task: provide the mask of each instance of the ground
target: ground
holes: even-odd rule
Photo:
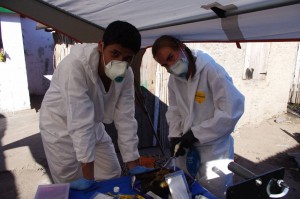
[[[35,193],[39,184],[44,184],[51,183],[47,163],[43,149],[39,132],[38,123],[39,107],[34,107],[30,110],[6,114],[0,114],[0,199],[10,198],[30,199],[34,198]],[[235,140],[235,161],[239,164],[257,175],[272,171],[281,167],[285,168],[285,174],[284,181],[290,186],[290,190],[286,198],[293,199],[300,198],[300,174],[299,167],[292,155],[300,152],[300,118],[292,114],[286,113],[267,120],[257,125],[247,125],[242,127],[234,132],[233,136]],[[160,156],[160,151],[157,149],[146,149],[141,151],[142,155]],[[236,177],[236,184],[244,180]],[[167,157],[162,157],[161,162]]]

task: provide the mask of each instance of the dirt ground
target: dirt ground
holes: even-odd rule
[[[32,107],[32,109],[8,114],[0,114],[0,199],[12,199],[16,198],[25,199],[33,199],[39,184],[46,184],[51,183],[47,163],[43,149],[39,132],[38,123],[38,111],[39,107]],[[300,198],[300,174],[299,167],[292,155],[296,153],[300,153],[300,118],[294,115],[286,113],[267,120],[258,125],[254,126],[249,125],[236,130],[233,134],[235,141],[235,152],[236,156],[235,161],[257,175],[272,171],[281,167],[285,167],[285,174],[284,181],[290,186],[290,190],[288,194],[285,198],[293,199]],[[241,182],[243,179],[236,177],[236,183]],[[142,153],[150,153],[144,150]],[[156,150],[155,154],[160,152]]]

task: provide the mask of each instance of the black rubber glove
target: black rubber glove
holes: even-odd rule
[[[176,144],[179,144],[177,143],[181,142],[181,137],[174,137],[170,139],[170,153],[172,158],[174,155],[174,151]],[[179,155],[180,154],[184,155],[185,153],[185,151],[183,147],[180,147],[175,155],[176,155],[177,158]]]
[[[180,146],[176,154],[175,154],[176,157],[184,155],[186,150],[184,149],[188,149],[193,146],[194,143],[198,141],[195,137],[192,131],[190,129],[189,131],[182,136],[183,137],[177,138],[171,138],[170,142],[171,148],[171,156],[173,156],[174,154],[174,149],[176,145],[176,144],[180,142]]]
[[[180,147],[188,148],[192,147],[193,144],[198,141],[195,137],[192,131],[193,130],[190,130],[184,134],[181,138],[181,143]]]

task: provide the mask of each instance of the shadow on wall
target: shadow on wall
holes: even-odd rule
[[[4,150],[2,146],[2,142],[1,141],[4,136],[7,126],[7,120],[5,116],[1,114],[0,115],[0,197],[3,198],[18,198],[18,194],[17,189],[15,183],[15,179],[13,174],[12,173],[12,172],[6,170],[5,159],[4,153],[3,152]],[[5,192],[4,196],[1,196],[3,192],[4,194]]]

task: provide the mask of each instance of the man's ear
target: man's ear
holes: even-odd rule
[[[101,39],[98,43],[98,48],[99,52],[103,52],[102,51],[104,47],[104,44],[102,40]]]

